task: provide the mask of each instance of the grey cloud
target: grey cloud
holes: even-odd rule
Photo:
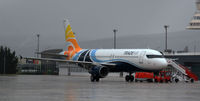
[[[91,40],[97,40],[107,38],[112,38],[113,34],[112,29],[116,28],[119,30],[117,35],[121,37],[126,36],[143,35],[147,35],[146,37],[154,33],[164,33],[163,25],[166,24],[170,25],[169,31],[173,32],[185,30],[185,26],[186,27],[195,11],[195,0],[0,0],[0,45],[6,45],[17,51],[17,53],[23,55],[28,56],[32,56],[36,48],[36,35],[32,33],[41,34],[41,50],[52,48],[63,48],[64,44],[64,35],[63,22],[62,22],[64,18],[69,18],[73,30],[76,34],[77,37],[81,42]],[[151,41],[145,42],[150,43]],[[139,48],[139,46],[135,48]],[[141,42],[145,43],[144,41]]]

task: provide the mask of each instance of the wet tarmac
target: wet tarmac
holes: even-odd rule
[[[128,83],[124,81],[124,78],[114,77],[108,77],[104,79],[99,82],[95,82],[93,83],[89,81],[89,76],[65,76],[43,75],[17,75],[15,76],[0,76],[0,101],[200,101],[200,82],[190,83],[186,83],[182,82],[178,83],[165,83],[161,84],[157,83]]]

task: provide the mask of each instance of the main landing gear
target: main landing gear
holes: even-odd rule
[[[97,76],[91,75],[90,78],[91,82],[96,82],[94,81],[99,82],[100,78]]]
[[[125,78],[126,82],[133,82],[134,81],[134,77],[131,72],[130,74],[129,72],[129,75],[126,75]]]

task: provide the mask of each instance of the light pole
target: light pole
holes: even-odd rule
[[[116,33],[118,30],[117,29],[113,29],[114,35],[114,49],[116,49]],[[120,72],[120,77],[123,77],[123,72]]]
[[[113,29],[114,35],[114,49],[116,49],[116,33],[118,30],[117,29]]]
[[[37,34],[37,39],[38,37],[37,44],[37,52],[36,55],[37,53],[37,58],[39,58],[39,40],[40,34]]]
[[[167,31],[169,27],[169,25],[164,25],[165,31],[165,52],[167,52]]]

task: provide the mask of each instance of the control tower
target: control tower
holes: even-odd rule
[[[200,30],[200,0],[196,0],[196,5],[197,9],[192,19],[187,27],[187,29],[196,30]]]

